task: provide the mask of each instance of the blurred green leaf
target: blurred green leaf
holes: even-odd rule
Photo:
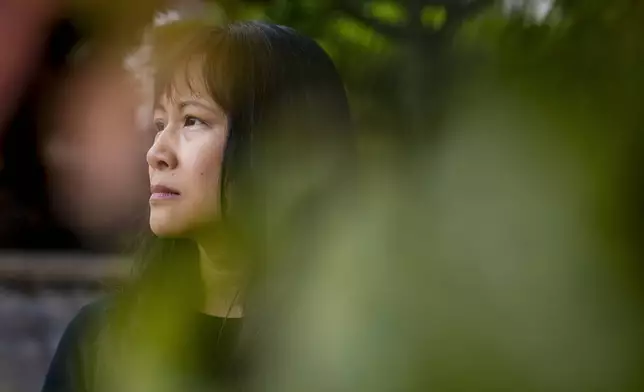
[[[421,15],[421,20],[423,25],[438,30],[444,25],[447,19],[447,12],[445,7],[439,6],[427,6],[423,8]]]
[[[334,30],[347,41],[353,44],[372,49],[375,52],[382,50],[388,46],[387,40],[374,32],[374,31],[356,22],[352,19],[344,17],[337,17],[332,23]]]
[[[372,16],[390,24],[400,25],[405,23],[407,19],[407,14],[405,8],[397,2],[389,1],[377,1],[369,3],[366,7],[366,9]]]

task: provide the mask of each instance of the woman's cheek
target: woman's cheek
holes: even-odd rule
[[[195,189],[200,197],[198,204],[203,215],[212,217],[213,215],[218,216],[220,204],[220,180],[222,171],[223,153],[223,143],[216,138],[210,137],[203,140],[197,145],[193,151],[192,171],[194,178]]]

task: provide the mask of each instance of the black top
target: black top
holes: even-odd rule
[[[230,364],[241,326],[241,319],[226,319],[195,312],[182,339],[182,354],[165,362],[171,364],[163,374],[158,374],[159,378],[171,376],[177,389],[194,391],[211,389],[215,385],[221,385],[229,380],[232,372]],[[69,324],[59,344],[45,379],[42,392],[102,392],[104,386],[96,384],[94,376],[99,345],[99,334],[108,308],[107,301],[100,301],[84,307]],[[181,380],[178,385],[176,380]]]

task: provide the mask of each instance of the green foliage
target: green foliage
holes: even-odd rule
[[[387,40],[363,25],[358,23],[351,19],[346,17],[337,17],[331,24],[331,29],[344,40],[347,44],[360,46],[369,50],[377,53],[387,49],[388,45]]]
[[[391,1],[375,1],[367,4],[366,9],[372,16],[389,24],[400,25],[404,24],[408,19],[407,13],[404,7],[399,2]]]
[[[431,28],[435,30],[439,30],[445,23],[447,19],[447,11],[445,7],[433,6],[427,6],[422,9],[421,20],[423,25]]]
[[[273,386],[273,390],[302,390],[314,384],[328,390],[529,390],[534,391],[641,390],[641,301],[642,212],[642,104],[644,97],[644,16],[644,3],[624,0],[559,1],[554,16],[541,25],[520,15],[508,17],[494,7],[469,15],[452,37],[443,29],[453,16],[442,6],[425,7],[420,15],[411,15],[404,1],[376,1],[356,8],[363,14],[353,15],[342,1],[272,1],[264,14],[272,20],[292,26],[313,37],[330,53],[343,75],[363,137],[363,149],[382,146],[374,130],[390,130],[390,141],[399,138],[405,117],[401,96],[413,82],[423,91],[420,98],[441,103],[441,136],[388,155],[376,148],[365,160],[370,181],[359,202],[325,215],[334,222],[319,237],[318,252],[301,252],[315,259],[316,270],[302,286],[303,294],[291,296],[300,315],[285,333],[284,352],[274,365],[288,370],[290,385]],[[410,44],[404,29],[417,16],[425,27],[416,47]],[[382,164],[384,156],[404,157],[400,168]],[[419,59],[418,74],[410,76],[409,58]],[[292,239],[296,246],[309,243]]]
[[[256,20],[265,20],[267,17],[266,11],[266,7],[262,5],[250,5],[243,8],[239,19]]]

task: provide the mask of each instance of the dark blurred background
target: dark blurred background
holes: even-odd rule
[[[369,183],[365,205],[339,222],[325,246],[331,248],[352,237],[350,257],[356,264],[343,278],[361,282],[365,271],[378,275],[355,290],[407,304],[416,303],[414,324],[442,325],[450,334],[414,331],[408,335],[388,322],[386,310],[371,324],[434,344],[433,357],[418,356],[415,363],[389,368],[389,382],[404,379],[420,391],[424,385],[465,390],[498,390],[504,384],[493,376],[505,372],[527,390],[643,390],[644,382],[635,370],[642,364],[642,272],[644,205],[643,159],[644,125],[644,2],[621,0],[396,0],[384,1],[338,0],[158,1],[4,0],[0,5],[0,167],[0,389],[12,392],[36,392],[63,328],[77,310],[127,273],[127,254],[121,251],[146,221],[148,183],[144,153],[148,146],[145,83],[133,72],[146,26],[178,18],[204,17],[221,22],[240,19],[266,19],[293,27],[316,39],[332,55],[346,83],[358,131],[361,160]],[[388,389],[359,377],[384,365],[366,360],[362,368],[346,364],[360,390]],[[346,298],[330,263],[320,287],[338,289],[326,299]],[[433,378],[423,379],[422,363],[439,368]],[[383,345],[380,358],[396,357]],[[412,351],[426,346],[400,343]],[[380,340],[360,340],[363,348]],[[462,351],[446,343],[461,341]],[[480,318],[473,309],[489,309]],[[444,299],[444,307],[429,299]],[[455,381],[461,373],[472,377]],[[349,320],[342,331],[352,331]]]

